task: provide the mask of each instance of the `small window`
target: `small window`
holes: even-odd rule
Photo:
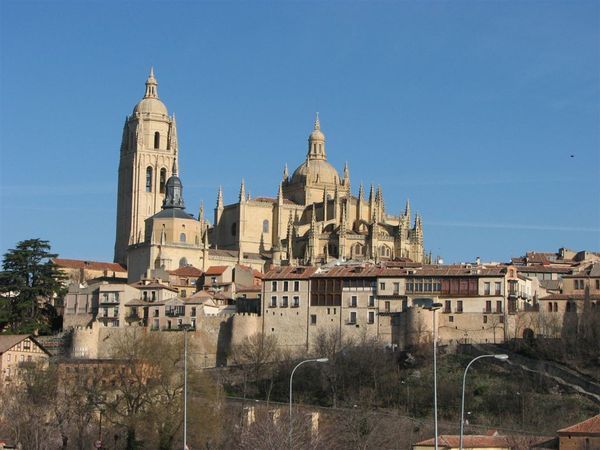
[[[495,295],[501,295],[501,282],[495,282]]]
[[[375,299],[373,295],[372,295],[370,296],[369,297],[368,302],[368,306],[370,307],[374,307],[375,305],[375,301],[374,301]]]
[[[166,179],[166,169],[164,168],[163,167],[160,171],[160,177],[159,192],[161,193],[165,193]]]
[[[449,316],[449,322],[452,323],[454,322],[454,316]]]
[[[151,294],[151,299],[152,301],[156,301],[156,291],[152,291]]]
[[[157,130],[154,135],[154,149],[159,149],[160,147],[160,134]]]
[[[277,296],[272,296],[271,299],[270,307],[272,307],[273,308],[277,306]]]
[[[385,286],[386,287],[384,282],[381,282],[380,285],[380,290],[383,291],[385,290]]]
[[[485,282],[484,285],[484,295],[490,295],[491,291],[490,288],[490,282]]]
[[[288,296],[283,296],[282,299],[281,307],[287,308],[288,306]]]
[[[458,299],[457,304],[456,312],[462,313],[463,311],[463,301]]]
[[[350,307],[357,307],[357,296],[352,296],[351,299],[350,303]]]
[[[237,232],[237,224],[235,221],[231,226],[231,234],[232,236],[236,236]]]
[[[292,307],[299,307],[300,302],[300,298],[298,296],[294,296],[293,298],[293,302]]]
[[[486,324],[488,323],[488,317],[484,315],[483,318],[483,323]]]
[[[384,307],[385,305],[385,310],[386,312],[390,312],[390,303],[389,301],[385,301]]]
[[[312,325],[316,325],[317,321],[317,316],[315,314],[311,314],[310,319],[310,324]]]
[[[355,324],[356,322],[356,313],[355,311],[351,311],[349,315],[349,323],[351,324]]]
[[[152,192],[152,185],[153,171],[152,167],[147,167],[146,174],[146,192]]]
[[[264,220],[262,226],[263,233],[268,233],[269,231],[269,222],[268,220]]]
[[[374,319],[375,315],[374,311],[369,311],[368,314],[368,322],[369,324],[373,324],[374,323]]]
[[[289,289],[289,283],[288,281],[284,281],[283,284],[283,290],[287,292]]]
[[[272,284],[272,290],[273,292],[277,291],[277,281],[273,281]]]
[[[180,233],[179,240],[180,242],[185,243],[186,241],[186,234],[184,233]]]
[[[299,291],[299,281],[294,281],[294,291],[297,291],[295,292]]]

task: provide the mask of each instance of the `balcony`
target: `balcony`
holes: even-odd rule
[[[176,309],[168,309],[166,310],[165,311],[165,315],[168,317],[181,317],[185,315],[185,314],[184,310]]]
[[[141,318],[137,312],[135,313],[131,313],[126,316],[125,319],[128,322],[132,322],[141,320]]]
[[[346,319],[345,322],[346,325],[356,325],[356,319]]]

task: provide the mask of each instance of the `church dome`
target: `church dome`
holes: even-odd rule
[[[309,141],[325,141],[325,137],[323,133],[320,129],[314,129],[309,136]]]
[[[294,172],[292,176],[291,182],[295,183],[299,182],[335,184],[340,184],[340,179],[338,173],[334,167],[324,159],[316,159],[314,160],[305,160]]]
[[[156,114],[167,115],[168,113],[167,109],[163,102],[157,98],[148,97],[150,98],[144,98],[134,107],[133,113],[152,113]]]

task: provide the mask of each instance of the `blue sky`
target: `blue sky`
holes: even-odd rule
[[[53,2],[1,1],[0,6],[0,216],[0,252],[32,236],[48,239],[60,256],[111,261],[113,253],[118,156],[123,120],[142,96],[149,67],[154,66],[161,98],[177,117],[180,146],[180,169],[188,211],[196,213],[201,200],[212,210],[219,184],[224,186],[226,203],[236,201],[242,176],[252,196],[275,195],[285,162],[293,170],[304,158],[315,111],[319,111],[327,142],[328,159],[340,170],[348,160],[354,192],[360,182],[381,184],[388,212],[398,213],[409,196],[413,210],[423,215],[426,248],[447,261],[504,260],[531,250],[557,250],[559,246],[600,251],[600,9],[597,1],[439,2]]]

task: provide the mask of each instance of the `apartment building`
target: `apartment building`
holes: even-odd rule
[[[580,313],[584,312],[586,297],[589,302],[589,308],[594,309],[600,307],[600,262],[596,262],[588,265],[577,273],[563,276],[562,289],[557,293],[553,293],[539,299],[540,310],[544,312],[561,315],[565,313]]]

